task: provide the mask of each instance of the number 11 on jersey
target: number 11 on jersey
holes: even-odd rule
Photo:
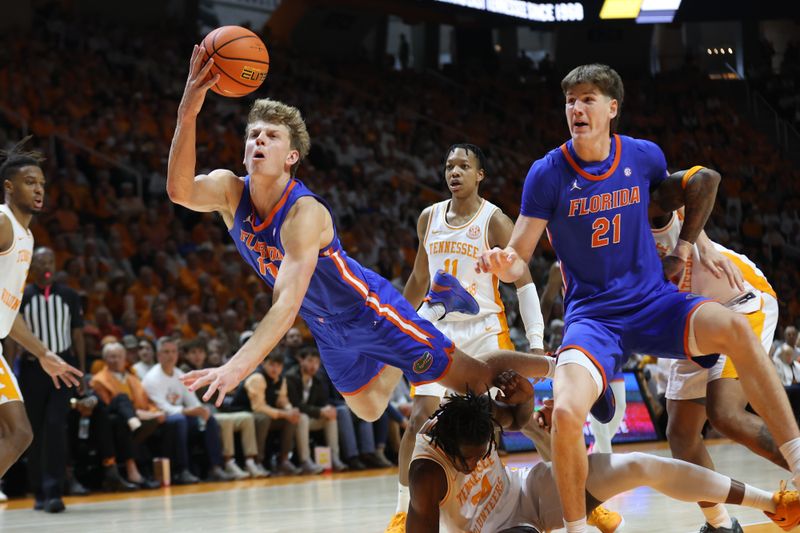
[[[444,259],[444,270],[448,273],[457,278],[458,259]]]

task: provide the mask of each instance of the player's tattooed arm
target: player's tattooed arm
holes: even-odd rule
[[[686,170],[674,173],[662,182],[658,186],[652,193],[649,208],[649,213],[651,218],[670,214],[681,207],[685,207],[685,217],[680,235],[680,239],[689,243],[695,243],[713,208],[716,198],[716,193],[721,177],[716,171],[702,167],[698,169]]]

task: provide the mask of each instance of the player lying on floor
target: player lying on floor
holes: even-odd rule
[[[540,463],[531,468],[515,469],[504,467],[496,450],[495,428],[519,429],[534,416],[541,426],[548,428],[550,423],[550,409],[546,408],[533,415],[533,388],[528,381],[511,370],[497,378],[502,393],[495,401],[485,394],[454,395],[434,415],[418,435],[410,469],[411,500],[406,529],[412,533],[438,532],[441,526],[444,531],[475,532],[541,532],[563,527],[563,516],[550,463]],[[589,472],[586,488],[586,507],[590,510],[616,495],[641,486],[648,486],[670,497],[687,502],[705,501],[741,505],[761,510],[782,529],[790,531],[800,523],[800,496],[797,491],[781,490],[771,493],[687,462],[637,452],[625,454],[594,454],[589,457]]]

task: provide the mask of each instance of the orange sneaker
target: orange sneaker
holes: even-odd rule
[[[786,490],[786,481],[781,481],[780,490],[774,493],[773,500],[776,505],[776,509],[775,513],[770,513],[765,511],[765,515],[785,531],[790,531],[794,528],[800,525],[800,493],[795,490]]]
[[[406,524],[407,512],[399,512],[395,514],[390,523],[385,530],[385,533],[406,533]]]
[[[623,517],[619,513],[611,511],[601,506],[599,506],[592,511],[587,518],[587,525],[595,527],[601,531],[601,533],[615,533],[624,523]]]

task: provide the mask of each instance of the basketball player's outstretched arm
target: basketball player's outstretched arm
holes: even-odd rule
[[[202,64],[204,49],[195,45],[190,62],[190,69],[182,99],[179,105],[176,126],[169,154],[167,177],[167,192],[171,201],[193,210],[202,212],[219,211],[228,226],[232,226],[232,210],[230,206],[231,191],[238,178],[229,170],[219,169],[207,174],[195,175],[196,157],[196,119],[200,111],[208,90],[215,83],[219,75],[210,76],[209,71],[214,59]]]
[[[670,280],[683,269],[686,261],[692,250],[692,245],[696,242],[701,231],[705,225],[715,203],[717,189],[721,178],[718,172],[705,168],[701,168],[695,172],[683,171],[671,175],[658,185],[656,189],[652,192],[650,212],[659,207],[664,214],[685,207],[685,216],[676,248],[672,253],[664,258],[663,264],[666,277]]]
[[[515,224],[508,245],[503,249],[496,247],[481,254],[477,261],[476,270],[480,272],[489,272],[497,275],[500,280],[507,283],[514,283],[522,276],[543,233],[548,220],[520,215]]]
[[[430,218],[430,214],[431,208],[429,207],[423,210],[418,220],[417,230],[419,242],[418,250],[416,255],[413,269],[407,281],[403,291],[403,295],[411,304],[416,309],[421,305],[430,285],[430,276],[427,252],[425,248],[425,236]]]
[[[15,317],[9,336],[26,350],[37,358],[45,372],[50,375],[56,388],[60,388],[59,378],[67,387],[80,386],[79,378],[83,375],[81,371],[65,362],[62,358],[55,353],[47,349],[40,339],[33,334],[20,314]]]
[[[332,239],[330,215],[326,208],[311,196],[298,199],[291,209],[281,229],[281,238],[285,253],[278,271],[273,291],[273,304],[248,340],[227,363],[220,367],[190,372],[181,379],[193,391],[208,385],[208,389],[202,399],[207,402],[218,392],[216,405],[220,406],[225,395],[236,387],[240,381],[253,372],[270,351],[274,348],[293,324],[307,290],[318,261],[319,250]]]

